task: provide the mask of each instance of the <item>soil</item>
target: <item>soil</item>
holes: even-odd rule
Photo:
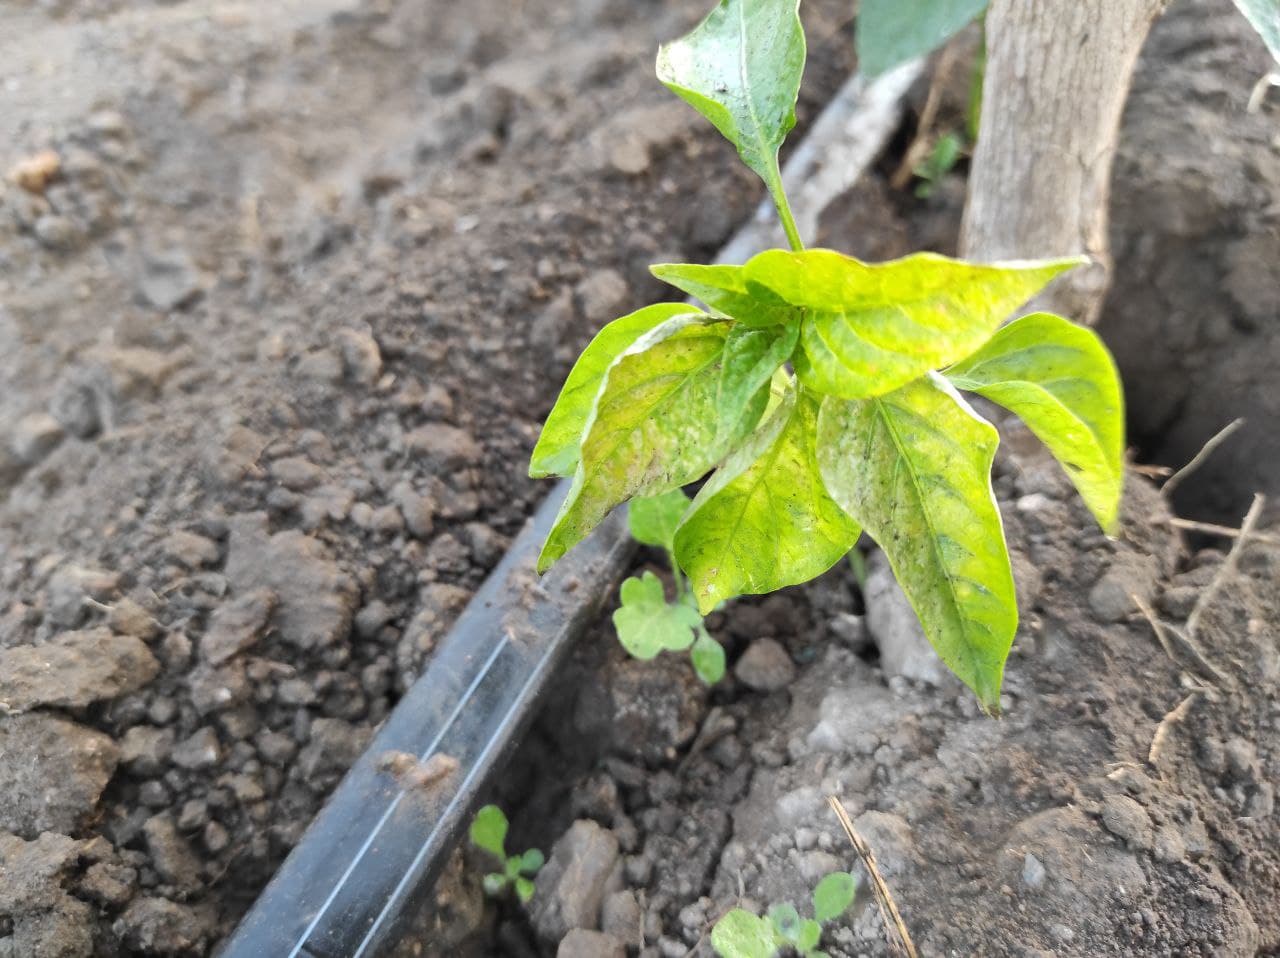
[[[708,692],[678,656],[634,663],[622,653],[607,619],[584,641],[542,721],[495,797],[513,811],[515,845],[537,844],[551,853],[530,908],[501,905],[463,922],[457,902],[484,903],[471,877],[483,864],[470,853],[443,889],[442,925],[475,954],[710,956],[710,927],[732,906],[757,911],[788,900],[807,913],[810,891],[823,874],[852,867],[860,881],[855,909],[826,929],[822,948],[834,957],[897,954],[857,856],[826,801],[838,797],[871,848],[921,955],[1256,955],[1280,950],[1280,830],[1274,808],[1280,780],[1280,546],[1255,540],[1226,561],[1231,540],[1186,539],[1174,530],[1170,505],[1138,471],[1129,475],[1122,534],[1110,541],[1098,532],[1058,467],[1020,425],[989,407],[1005,437],[995,480],[1019,582],[1022,623],[1006,673],[1001,719],[987,718],[929,650],[875,552],[864,584],[844,565],[807,587],[734,603],[708,621],[729,655],[730,677]],[[1128,115],[1115,188],[1117,285],[1101,325],[1125,367],[1136,440],[1180,466],[1221,423],[1204,429],[1208,417],[1247,414],[1274,400],[1267,360],[1276,318],[1272,264],[1276,106],[1252,117],[1241,106],[1266,59],[1226,2],[1174,7],[1156,28]],[[880,259],[923,247],[953,252],[964,187],[962,167],[921,203],[887,187],[893,156],[826,212],[824,244]],[[1240,518],[1253,491],[1271,490],[1276,472],[1263,418],[1253,440],[1186,481],[1178,501],[1202,516]],[[1174,186],[1182,162],[1217,179],[1209,193]],[[1230,256],[1257,258],[1258,270],[1224,268]],[[1201,340],[1197,331],[1226,324],[1220,340]],[[1247,289],[1256,320],[1240,321]],[[1243,368],[1227,357],[1257,352]],[[663,571],[652,554],[637,567]],[[1183,367],[1202,371],[1171,385]],[[1178,143],[1170,160],[1156,144]]]
[[[652,50],[701,14],[703,2],[497,0],[331,0],[266,4],[47,1],[0,10],[0,170],[14,170],[0,197],[0,750],[0,955],[209,954],[229,932],[545,490],[523,478],[528,449],[568,364],[601,320],[666,294],[646,273],[652,261],[710,258],[760,197],[727,148],[652,80]],[[514,839],[551,852],[530,911],[484,904],[475,863],[458,856],[415,953],[599,955],[623,941],[654,955],[707,954],[706,929],[732,903],[801,902],[821,872],[854,864],[824,798],[838,794],[875,851],[923,954],[1247,954],[1280,946],[1276,818],[1280,553],[1251,544],[1201,617],[1196,639],[1214,668],[1165,652],[1126,595],[1137,591],[1171,622],[1182,622],[1222,565],[1222,553],[1179,543],[1158,497],[1135,476],[1122,538],[1106,541],[1028,435],[1009,425],[997,482],[1023,591],[1024,623],[1009,670],[1004,719],[992,722],[892,622],[893,590],[863,593],[845,566],[807,588],[734,604],[710,622],[730,653],[732,678],[708,692],[674,656],[640,664],[621,656],[606,620],[579,649],[503,788]],[[1204,149],[1199,166],[1250,188],[1223,188],[1214,226],[1203,226],[1193,194],[1155,194],[1185,206],[1202,245],[1221,243],[1228,222],[1242,268],[1213,259],[1231,299],[1188,290],[1189,314],[1264,338],[1268,325],[1233,322],[1274,292],[1246,267],[1274,237],[1274,150],[1252,132],[1231,149]],[[1217,48],[1256,50],[1225,20],[1226,0],[1175,7],[1138,88],[1157,98],[1156,65],[1169,72],[1166,110],[1130,111],[1128,142],[1173,140],[1209,65],[1232,62],[1211,95],[1238,97],[1247,67]],[[830,211],[827,242],[872,258],[950,245],[964,180],[952,176],[926,204],[888,189],[882,169]],[[851,69],[847,3],[805,3],[811,57],[800,115],[810,118]],[[831,955],[884,953],[884,932],[864,888],[856,911],[826,937]],[[1192,146],[1236,142],[1239,110],[1199,113]],[[1152,213],[1117,187],[1117,234],[1132,236]],[[1161,221],[1150,240],[1166,259],[1196,246]],[[1132,366],[1135,423],[1143,423],[1153,378]],[[1212,13],[1210,38],[1187,54],[1186,21]],[[1139,311],[1144,291],[1117,286],[1114,309]],[[1136,186],[1154,181],[1151,163],[1121,164]],[[1157,725],[1174,710],[1160,755],[1147,760]]]
[[[758,185],[651,76],[655,46],[689,28],[703,4],[603,0],[446,3],[435,0],[71,3],[55,0],[0,9],[0,231],[0,824],[0,955],[206,954],[229,932],[546,489],[524,478],[528,449],[570,362],[600,322],[665,294],[646,271],[652,261],[708,258],[760,199]],[[813,51],[801,119],[805,122],[851,70],[844,5],[822,1],[805,11]]]

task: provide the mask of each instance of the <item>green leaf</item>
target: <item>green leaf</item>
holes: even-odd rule
[[[507,817],[498,806],[490,804],[483,807],[477,812],[470,826],[470,838],[473,844],[505,862],[506,857],[504,845],[508,827]]]
[[[630,577],[623,582],[620,590],[622,605],[613,615],[613,621],[620,641],[629,654],[638,659],[651,659],[664,650],[681,651],[693,645],[696,630],[702,621],[696,610],[682,602],[668,603],[660,580],[651,572],[646,571],[642,578]]]
[[[570,372],[555,404],[548,416],[531,457],[529,475],[534,478],[571,475],[579,459],[579,446],[588,418],[605,375],[611,364],[641,336],[666,321],[681,315],[700,315],[701,311],[686,304],[665,303],[650,306],[615,320],[599,331],[580,356]]]
[[[783,903],[772,906],[769,910],[767,916],[777,935],[793,945],[797,943],[801,929],[801,919],[796,908],[791,903]]]
[[[733,452],[700,490],[675,537],[675,553],[679,564],[690,579],[700,610],[705,614],[721,602],[739,595],[763,593],[807,581],[826,571],[851,549],[859,535],[859,527],[826,492],[815,451],[818,408],[815,397],[792,386],[765,423],[739,448]]]
[[[1280,64],[1280,0],[1234,0],[1235,4],[1262,38],[1275,60]]]
[[[485,894],[491,897],[498,897],[504,892],[508,884],[508,880],[505,875],[498,873],[487,873],[482,880],[482,886]]]
[[[774,375],[793,354],[799,337],[799,325],[758,329],[735,324],[726,338],[717,402],[721,436],[728,441],[745,436],[762,416],[761,400],[768,396],[768,387]]]
[[[735,145],[744,163],[763,178],[772,191],[778,183],[777,152],[785,137],[795,124],[795,107],[806,55],[804,32],[798,15],[798,0],[723,0],[690,34],[660,48],[656,68],[659,80],[703,115]]]
[[[1012,312],[1038,292],[1055,276],[1084,261],[1078,258],[981,266],[925,252],[880,264],[868,264],[829,250],[786,251],[770,250],[753,257],[745,266],[746,277],[770,288],[787,301],[807,309],[802,325],[801,346],[793,360],[799,381],[818,392],[853,400],[885,394],[930,371],[960,360],[980,347]]]
[[[939,138],[927,156],[914,170],[914,175],[924,181],[917,185],[915,192],[918,197],[925,198],[931,194],[933,186],[940,181],[953,169],[961,154],[962,144],[960,137],[956,133],[948,132]]]
[[[865,76],[875,76],[911,59],[931,52],[981,14],[987,5],[987,0],[861,0],[856,27],[856,49],[859,69]]]
[[[674,489],[669,492],[656,496],[636,497],[631,501],[628,512],[628,519],[631,535],[640,543],[672,551],[675,532],[690,503],[689,497],[680,489]]]
[[[978,393],[1016,413],[1059,460],[1104,531],[1113,532],[1117,523],[1123,482],[1124,420],[1122,388],[1114,361],[1096,333],[1051,313],[1036,313],[1015,320],[998,331],[989,343],[945,373],[956,387]]]
[[[544,571],[592,530],[618,504],[633,496],[661,494],[700,478],[724,455],[725,447],[718,433],[718,410],[716,404],[725,339],[731,323],[707,321],[700,315],[674,317],[643,336],[610,367],[588,420],[573,483],[545,543],[537,567]],[[761,413],[768,396],[764,393],[759,403]]]
[[[542,852],[536,848],[532,848],[525,851],[519,858],[519,870],[521,874],[528,876],[533,876],[542,868],[545,862],[545,858]]]
[[[833,872],[821,878],[813,893],[814,916],[819,923],[833,920],[843,914],[853,902],[856,894],[856,884],[853,875],[848,872]]]
[[[778,948],[772,925],[768,920],[741,909],[733,909],[724,915],[714,926],[711,935],[711,944],[722,958],[772,958],[777,954]]]
[[[810,955],[821,939],[821,925],[817,920],[807,919],[801,923],[794,947],[803,955]]]
[[[526,877],[518,877],[514,883],[514,887],[519,901],[523,903],[530,901],[534,894],[535,890],[535,883]]]
[[[945,379],[933,373],[881,398],[863,401],[825,400],[818,422],[818,458],[825,483],[833,498],[877,540],[939,656],[976,694],[985,709],[997,710],[1003,666],[1017,628],[1017,609],[1010,563],[1000,518],[990,484],[990,470],[998,440],[994,427],[978,417]]]
[[[520,872],[521,860],[521,856],[512,856],[506,860],[504,870],[505,876],[509,879],[513,879],[519,876]]]
[[[801,315],[800,309],[788,303],[766,287],[746,282],[742,265],[658,264],[650,267],[651,273],[657,278],[679,289],[704,303],[712,309],[748,326],[761,327],[790,324],[799,320]]]
[[[726,659],[724,650],[720,643],[704,631],[698,636],[691,649],[691,660],[696,673],[702,682],[708,685],[715,685],[723,678],[726,668]]]

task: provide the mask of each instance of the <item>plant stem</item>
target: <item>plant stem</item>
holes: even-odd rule
[[[785,192],[777,159],[776,154],[770,164],[765,182],[792,251],[800,252],[805,248],[800,236]]]
[[[667,556],[672,573],[678,600],[683,600],[689,591],[683,575],[676,561],[675,555],[668,550]]]

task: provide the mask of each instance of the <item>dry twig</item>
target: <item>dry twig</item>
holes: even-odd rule
[[[954,45],[949,43],[943,49],[938,59],[913,140],[904,153],[899,165],[889,181],[892,189],[901,190],[910,182],[916,167],[928,150],[931,130],[935,122],[947,81],[950,77],[956,56]]]
[[[1159,758],[1172,727],[1186,715],[1200,693],[1198,689],[1192,691],[1173,709],[1164,716],[1156,728],[1148,754],[1148,764],[1153,767],[1157,767]]]
[[[1160,490],[1162,495],[1168,497],[1186,477],[1195,471],[1219,446],[1245,423],[1244,418],[1237,418],[1225,426],[1207,441],[1198,453],[1185,465],[1173,474]]]
[[[887,929],[892,926],[897,932],[900,944],[908,958],[918,958],[918,954],[887,885],[879,871],[874,855],[864,839],[857,833],[847,812],[837,797],[833,795],[828,797],[828,802],[849,839],[868,871],[883,921]],[[896,953],[898,949],[890,938],[890,945]]]
[[[1265,496],[1256,492],[1252,503],[1242,523],[1239,535],[1214,578],[1206,589],[1202,592],[1186,622],[1187,637],[1194,640],[1202,616],[1213,600],[1225,581],[1235,574],[1244,544],[1252,536],[1265,504]]]
[[[1171,636],[1177,639],[1179,643],[1207,675],[1225,685],[1228,681],[1228,677],[1208,660],[1191,637],[1159,619],[1147,603],[1135,593],[1130,593],[1130,597],[1151,626],[1158,640],[1169,657],[1175,664],[1179,664],[1172,650]]]
[[[1176,516],[1153,520],[1181,529],[1229,538],[1238,539],[1242,533],[1240,529],[1217,524],[1185,519]],[[1271,535],[1264,533],[1254,532],[1249,535],[1253,541],[1273,545],[1280,546],[1280,536]]]

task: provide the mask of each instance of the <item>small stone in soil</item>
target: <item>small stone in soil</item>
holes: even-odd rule
[[[1046,870],[1042,862],[1034,855],[1028,852],[1024,857],[1022,872],[1022,881],[1029,889],[1038,890],[1043,886],[1047,876]]]
[[[6,799],[0,803],[0,828],[31,839],[43,831],[72,832],[95,807],[118,762],[119,752],[113,741],[103,734],[41,712],[0,717],[0,779],[4,784]]]
[[[116,635],[104,627],[77,632],[67,632],[42,645],[16,647],[0,651],[0,701],[16,712],[40,706],[80,708],[98,701],[113,699],[137,690],[151,681],[159,671],[159,663],[141,640],[133,636]]]
[[[598,929],[604,897],[611,890],[606,884],[618,861],[619,849],[616,836],[593,821],[579,820],[558,840],[547,863],[537,875],[535,894],[530,907],[530,917],[541,938],[551,942],[562,939],[572,928]]]
[[[597,931],[582,929],[572,929],[562,940],[556,952],[556,958],[625,958],[626,950],[622,942],[612,935]]]
[[[753,641],[734,667],[734,675],[744,684],[757,691],[771,692],[783,689],[794,680],[796,673],[795,666],[785,648],[774,639],[764,638]]]
[[[276,603],[276,594],[269,589],[259,587],[216,609],[210,619],[209,627],[201,641],[201,653],[206,660],[214,664],[220,664],[251,647],[262,637]]]

